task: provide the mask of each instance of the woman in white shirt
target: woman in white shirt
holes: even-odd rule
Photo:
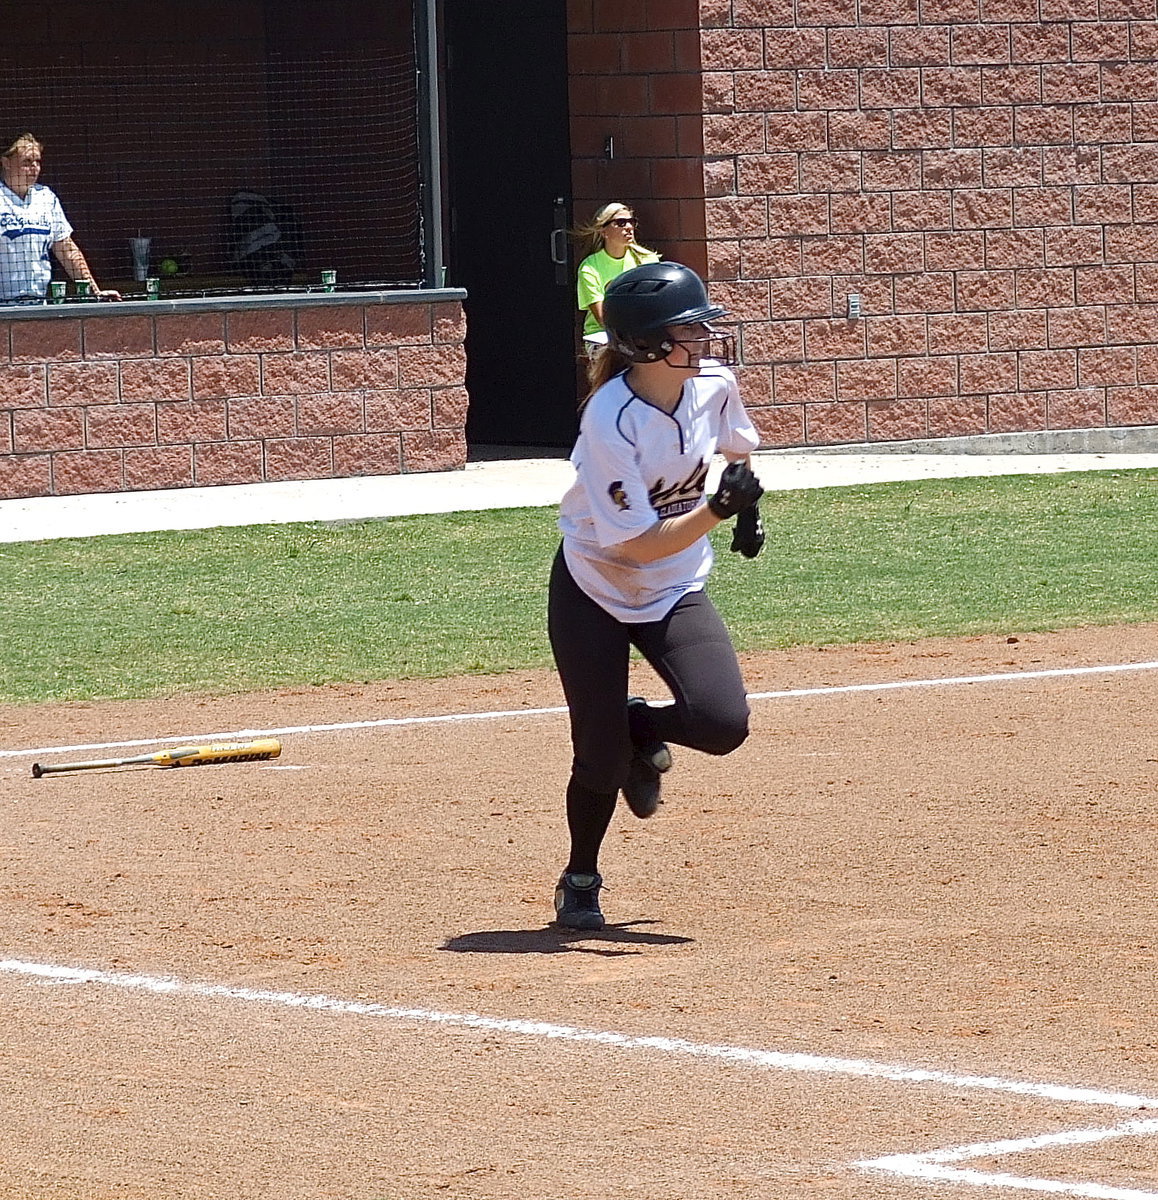
[[[609,339],[592,364],[592,391],[582,412],[580,433],[571,459],[577,478],[560,505],[561,546],[552,569],[548,631],[569,708],[574,756],[566,801],[571,853],[555,891],[556,924],[577,929],[602,929],[597,856],[620,791],[636,816],[651,817],[660,801],[660,775],[671,766],[670,742],[713,754],[729,754],[748,736],[746,693],[729,635],[703,588],[713,562],[708,533],[725,519],[747,513],[733,548],[754,556],[763,532],[752,522],[762,490],[747,461],[759,439],[745,412],[731,370],[731,345],[709,322],[727,314],[710,303],[703,281],[689,268],[674,263],[652,263],[624,272],[608,285],[602,309]],[[634,644],[671,690],[675,704],[655,706],[627,694],[629,652]],[[710,460],[718,450],[729,460],[717,493],[704,498]]]
[[[100,289],[83,254],[71,236],[73,231],[55,194],[47,187],[38,183],[42,164],[43,146],[31,133],[24,133],[15,138],[0,154],[0,303],[39,301],[46,295],[52,272],[52,257],[56,258],[70,279],[89,282],[93,299],[120,299],[119,292]]]

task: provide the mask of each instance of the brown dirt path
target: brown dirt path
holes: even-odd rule
[[[659,815],[646,824],[617,813],[605,854],[607,934],[584,939],[545,928],[564,835],[561,800],[568,764],[565,717],[530,713],[495,720],[288,735],[280,762],[172,771],[138,769],[31,780],[28,758],[0,757],[4,816],[0,957],[511,1019],[1085,1086],[1158,1094],[1153,866],[1158,859],[1158,670],[758,700],[748,745],[725,761],[680,753]],[[626,1198],[952,1197],[986,1191],[863,1175],[855,1159],[1158,1116],[988,1091],[738,1067],[713,1059],[216,997],[56,982],[0,971],[5,1053],[0,1058],[0,1191],[7,1197],[408,1200],[424,1196]],[[0,748],[23,748],[561,704],[553,675],[519,675],[154,702],[0,709]],[[1137,627],[795,651],[746,659],[751,692],[1143,661],[1158,658],[1158,627]],[[1153,1136],[968,1164],[981,1169],[1158,1191]]]

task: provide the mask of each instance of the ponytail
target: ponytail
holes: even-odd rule
[[[594,393],[611,379],[628,369],[633,361],[628,355],[611,344],[607,343],[599,347],[594,356],[588,363],[587,370],[588,392],[581,402],[579,408],[580,412]]]

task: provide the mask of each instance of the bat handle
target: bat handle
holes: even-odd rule
[[[32,774],[35,779],[51,774],[113,767],[125,765],[124,760],[102,760],[82,763],[47,764],[33,763],[32,768]]]

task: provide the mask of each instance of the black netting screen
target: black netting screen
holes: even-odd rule
[[[53,190],[100,285],[143,295],[143,274],[158,279],[162,295],[198,295],[323,287],[323,272],[333,272],[337,288],[418,286],[423,278],[417,75],[412,0],[91,0],[43,3],[36,8],[0,0],[8,52],[0,80],[0,140],[31,132],[45,145],[39,182]],[[7,205],[0,205],[1,243],[26,197],[1,194]],[[149,238],[147,252],[134,271],[134,238]]]

